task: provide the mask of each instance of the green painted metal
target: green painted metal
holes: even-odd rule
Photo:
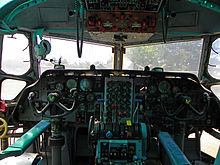
[[[218,152],[218,153],[214,163],[214,165],[220,165],[220,146]]]
[[[10,33],[12,32],[7,30],[1,29],[0,30],[0,34],[3,34]]]
[[[4,33],[2,34],[9,33],[13,33],[17,32],[17,29],[12,29],[5,23],[6,22],[2,20],[1,23],[2,23],[2,27],[5,29],[0,29],[0,33]]]
[[[170,135],[169,133],[165,132],[160,132],[158,136],[159,138],[159,140],[166,152],[172,164],[173,165],[191,165],[190,163],[178,146],[174,141]]]
[[[21,12],[27,9],[42,3],[47,1],[49,0],[30,0],[26,2],[21,4],[14,9],[8,16],[4,19],[6,23],[10,23],[16,15],[17,15]]]
[[[1,160],[8,157],[13,156],[19,156],[24,153],[27,148],[32,144],[35,139],[49,127],[51,123],[47,120],[43,120],[41,121],[26,133],[19,139],[13,144],[10,146],[0,154],[0,160]]]
[[[212,10],[220,13],[220,6],[214,3],[207,0],[185,0],[192,3],[197,4],[201,6]]]
[[[33,40],[36,41],[38,35],[41,41],[43,39],[43,35],[44,29],[38,29],[34,32],[33,37],[34,35]]]
[[[188,32],[176,32],[172,31],[174,32],[169,31],[168,34],[181,35],[190,35],[199,36],[204,35],[202,33]]]

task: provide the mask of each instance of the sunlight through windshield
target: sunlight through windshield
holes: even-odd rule
[[[59,60],[61,57],[61,64],[65,65],[66,70],[67,69],[89,69],[90,65],[94,64],[97,69],[112,69],[113,67],[113,59],[112,48],[110,47],[91,44],[84,43],[83,46],[82,58],[78,58],[76,43],[75,41],[66,40],[62,40],[53,38],[43,38],[47,40],[51,43],[51,53],[46,57],[48,61],[43,61],[41,61],[41,73],[46,70],[49,69],[53,69],[53,64],[49,62],[50,61],[54,61],[52,62],[56,64]]]
[[[0,3],[0,8],[4,7],[5,5],[14,0],[1,0]]]
[[[153,45],[136,47],[127,48],[127,49],[124,60],[124,65],[123,69],[127,69],[131,70],[134,69],[143,70],[145,66],[149,66],[151,69],[155,67],[160,67],[164,69],[164,71],[168,71],[189,72],[193,73],[197,75],[198,74],[199,64],[201,53],[203,40],[198,40],[196,41],[190,41],[184,42],[170,43],[157,45]]]

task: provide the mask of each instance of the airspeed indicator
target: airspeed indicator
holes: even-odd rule
[[[165,80],[164,80],[160,82],[158,86],[158,89],[161,93],[166,94],[164,93],[169,93],[171,88],[171,86],[169,82]]]
[[[67,79],[66,85],[68,89],[78,88],[77,87],[77,81],[73,79],[69,79],[68,81]]]

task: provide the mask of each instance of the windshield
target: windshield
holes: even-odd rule
[[[184,42],[170,43],[157,45],[143,46],[137,47],[127,48],[125,57],[124,58],[124,64],[123,69],[139,69],[143,70],[144,66],[149,66],[151,69],[155,67],[160,67],[164,69],[164,71],[174,71],[181,72],[179,71],[189,72],[193,73],[197,75],[198,73],[200,57],[201,56],[202,44],[203,40],[202,39],[200,40]]]
[[[164,69],[164,71],[183,72],[189,72],[198,75],[199,64],[201,53],[203,39],[200,40],[184,42],[171,43],[156,45],[141,46],[135,47],[131,47],[126,49],[126,53],[124,56],[123,69],[130,70],[143,70],[145,66],[149,66],[151,69],[156,67],[160,67]],[[61,57],[61,64],[65,65],[65,69],[89,69],[90,65],[94,64],[97,69],[113,69],[113,55],[111,47],[104,46],[85,43],[83,46],[83,51],[82,58],[78,58],[76,45],[75,41],[57,39],[53,38],[43,38],[48,40],[51,44],[51,53],[47,57],[48,61],[41,61],[41,72],[42,72],[48,69],[53,69],[54,65],[51,63],[57,63]]]
[[[51,43],[51,50],[50,54],[46,57],[48,61],[41,61],[40,65],[41,67],[41,73],[46,70],[49,69],[53,69],[54,66],[53,63],[57,64],[59,60],[61,57],[61,65],[65,65],[65,69],[90,69],[91,64],[95,65],[96,69],[112,69],[113,67],[113,59],[112,48],[108,46],[90,44],[86,43],[83,44],[82,58],[78,58],[76,43],[75,41],[68,40],[64,40],[52,38],[43,38],[47,40]]]
[[[215,40],[212,45],[211,49],[211,53],[209,61],[208,70],[211,76],[217,79],[220,79],[220,59],[219,55],[220,51],[220,38],[219,38]]]
[[[1,0],[0,3],[0,8],[4,7],[5,5],[14,0]]]

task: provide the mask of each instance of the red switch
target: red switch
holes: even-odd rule
[[[97,22],[98,26],[101,26],[101,21],[99,21]]]
[[[4,100],[2,101],[0,101],[0,112],[6,112],[7,106],[7,105]]]
[[[142,25],[142,26],[145,30],[146,26],[146,22],[143,22]]]
[[[95,22],[91,21],[88,21],[88,25],[91,26],[95,26]]]
[[[132,133],[131,132],[127,132],[127,137],[132,137]]]
[[[121,20],[124,20],[124,15],[121,15]]]

